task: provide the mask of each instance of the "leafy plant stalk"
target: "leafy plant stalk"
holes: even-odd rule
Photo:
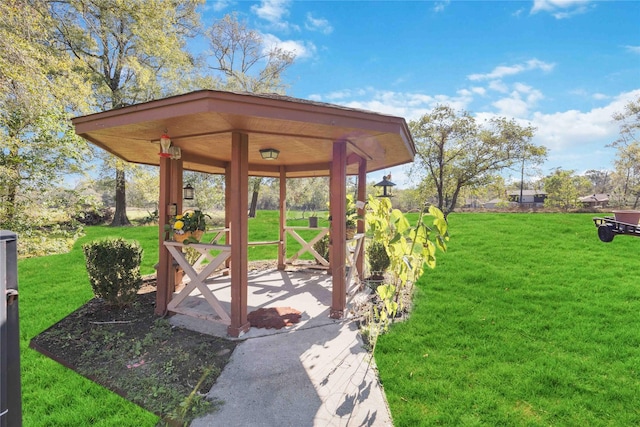
[[[392,282],[380,286],[376,289],[376,293],[382,304],[382,308],[374,307],[373,312],[375,323],[379,330],[370,334],[373,340],[372,351],[375,352],[375,344],[380,333],[387,331],[397,314],[398,310],[402,308],[401,294],[406,290],[407,285],[412,286],[423,274],[425,265],[431,268],[435,268],[436,262],[436,248],[446,252],[446,243],[449,239],[446,220],[442,212],[434,206],[430,206],[425,210],[421,211],[415,226],[411,226],[410,222],[400,210],[392,208],[391,201],[387,198],[378,199],[370,195],[368,202],[368,210],[366,218],[369,237],[384,246],[390,261],[390,271],[393,277]],[[425,216],[434,217],[431,226],[425,223]]]

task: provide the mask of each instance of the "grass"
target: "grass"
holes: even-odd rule
[[[87,242],[110,236],[120,236],[127,239],[138,240],[145,249],[142,274],[153,273],[153,266],[157,260],[157,227],[129,227],[116,229],[107,227],[86,227],[86,236],[78,240],[70,253],[20,260],[18,266],[18,273],[20,297],[21,363],[23,410],[23,426],[79,426],[83,425],[104,426],[154,426],[159,418],[150,413],[43,356],[28,347],[30,340],[48,327],[62,319],[92,298],[92,291],[87,277],[81,245]]]
[[[439,254],[437,269],[426,272],[416,289],[413,313],[408,321],[394,325],[390,333],[381,337],[377,345],[376,360],[396,427],[444,425],[479,426],[507,425],[513,426],[584,425],[595,426],[640,425],[640,288],[637,283],[640,272],[640,239],[620,235],[607,245],[599,241],[590,214],[451,214],[450,219],[451,240],[447,254]]]
[[[636,281],[640,270],[639,239],[619,235],[609,245],[599,242],[590,214],[453,214],[449,217],[452,238],[447,254],[438,254],[438,268],[427,271],[416,289],[414,310],[409,320],[395,325],[378,343],[376,358],[396,427],[428,425],[507,425],[512,426],[581,425],[597,426],[640,425],[640,290]],[[129,228],[87,227],[87,235],[78,241],[70,253],[29,259],[19,261],[23,405],[24,426],[154,426],[159,418],[28,348],[30,339],[92,298],[80,245],[100,237],[115,236],[138,240],[144,248],[143,274],[150,274],[157,259],[157,227],[135,227]],[[251,241],[278,240],[276,212],[261,212],[249,222]],[[275,259],[277,246],[250,247],[249,260]],[[305,225],[307,220],[288,221],[289,225]]]
[[[31,339],[81,306],[93,297],[86,271],[82,245],[93,240],[111,237],[121,237],[139,242],[144,249],[142,275],[154,273],[154,266],[158,258],[158,226],[113,228],[105,226],[86,227],[86,235],[77,241],[69,253],[20,260],[18,266],[20,298],[21,360],[23,410],[23,422],[25,426],[78,426],[82,425],[103,426],[154,426],[158,421],[158,417],[123,399],[117,395],[34,351],[28,347]],[[256,218],[249,220],[250,241],[278,240],[278,212],[260,211]],[[277,259],[277,245],[249,247],[249,260]],[[290,238],[289,257],[300,247]],[[290,220],[287,225],[305,225],[307,220]],[[320,226],[328,224],[320,220]]]

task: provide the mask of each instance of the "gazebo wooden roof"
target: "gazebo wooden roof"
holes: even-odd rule
[[[345,217],[346,175],[358,175],[358,200],[366,198],[366,173],[412,162],[416,149],[404,118],[272,94],[251,94],[204,90],[75,118],[73,122],[77,134],[126,161],[160,166],[159,209],[160,213],[158,286],[156,312],[164,315],[175,288],[172,272],[172,260],[164,244],[163,225],[168,221],[170,205],[182,209],[182,175],[184,169],[225,175],[226,224],[232,230],[229,236],[232,301],[228,333],[237,337],[247,330],[247,231],[248,179],[250,175],[280,178],[280,229],[279,268],[283,268],[286,186],[286,178],[324,176],[330,176],[330,213],[333,218]],[[346,307],[345,268],[346,242],[335,237],[345,235],[345,221],[331,221],[331,271],[333,283],[331,317],[341,318]],[[181,160],[158,157],[160,136],[166,132],[170,135],[172,145],[181,148]],[[263,160],[260,155],[260,149],[273,148],[281,152],[276,160]],[[361,266],[363,258],[361,253],[358,262]],[[365,231],[361,222],[359,232]]]
[[[158,144],[162,132],[167,131],[174,145],[181,148],[184,169],[224,175],[226,166],[231,160],[231,132],[239,132],[249,134],[249,175],[276,177],[280,175],[280,166],[285,166],[287,177],[324,176],[329,174],[333,141],[346,140],[348,154],[355,154],[367,160],[367,173],[414,161],[415,148],[405,120],[401,118],[334,105],[304,100],[273,94],[248,94],[205,90],[194,92],[73,119],[77,134],[123,159],[134,163],[159,165]],[[279,159],[267,162],[261,159],[259,149],[274,148],[280,151]],[[347,174],[357,174],[357,166],[349,165]]]

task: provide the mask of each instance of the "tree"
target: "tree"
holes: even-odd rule
[[[235,13],[216,21],[206,33],[214,60],[214,64],[210,65],[211,69],[221,74],[223,87],[227,90],[245,91],[255,93],[264,93],[271,92],[284,93],[286,87],[282,82],[282,75],[295,59],[295,55],[276,46],[267,46],[263,38],[258,31],[248,28],[245,22],[239,21]]]
[[[134,206],[139,208],[154,209],[158,209],[158,197],[159,177],[158,168],[149,166],[143,166],[134,169],[131,178],[128,191],[129,206]]]
[[[571,170],[564,170],[557,168],[553,173],[544,179],[544,186],[547,197],[545,200],[545,206],[559,208],[565,211],[571,208],[576,208],[579,204],[579,197],[586,192],[591,185],[587,177],[575,175],[575,171]]]
[[[615,192],[619,195],[621,204],[626,205],[630,204],[630,200],[633,200],[633,208],[637,207],[640,197],[640,95],[638,98],[629,102],[625,107],[624,111],[620,113],[614,114],[613,118],[619,125],[619,138],[610,145],[617,149],[617,155],[615,161],[615,171],[614,178],[616,182],[616,188]]]
[[[263,38],[258,31],[248,28],[246,22],[238,20],[237,13],[225,15],[221,20],[215,21],[206,33],[214,63],[208,67],[215,72],[214,83],[227,90],[234,91],[243,91],[255,93],[266,93],[271,92],[284,93],[286,87],[282,82],[282,75],[295,59],[295,55],[276,46],[267,46]],[[262,177],[251,177],[249,186],[252,194],[249,212],[249,217],[255,217],[259,193],[262,182]]]
[[[618,123],[620,128],[619,133],[619,138],[611,144],[615,147],[622,145],[628,145],[640,142],[640,95],[634,100],[629,101],[625,106],[624,111],[613,115],[613,119]]]
[[[514,121],[501,117],[492,118],[480,126],[468,112],[464,111],[457,113],[449,106],[439,105],[430,113],[426,114],[416,121],[411,121],[409,125],[416,143],[417,155],[411,172],[422,178],[421,186],[425,189],[432,189],[436,193],[437,207],[447,215],[455,209],[460,192],[463,188],[480,186],[489,182],[494,174],[504,169],[526,162],[530,164],[540,164],[546,157],[546,149],[530,143],[536,129],[530,126],[522,127]]]
[[[206,173],[186,171],[183,182],[191,184],[194,188],[195,197],[193,201],[185,201],[186,207],[197,207],[202,210],[206,211],[214,209],[220,209],[224,207],[225,199],[225,184],[224,177],[220,175],[213,175]]]
[[[79,172],[88,154],[87,145],[74,135],[68,120],[70,114],[82,107],[82,99],[86,97],[86,87],[74,77],[73,60],[52,47],[51,36],[52,21],[43,12],[42,3],[13,0],[0,2],[0,133],[3,143],[0,153],[0,222],[6,228],[23,229],[29,225],[15,221],[24,216],[20,214],[36,203],[29,200],[29,195],[36,194],[35,190],[49,187],[61,181],[64,174]]]
[[[594,194],[604,194],[608,193],[612,191],[611,172],[607,170],[592,170],[594,169],[585,171],[585,176],[591,183],[593,187],[592,189]]]
[[[620,205],[625,206],[631,205],[634,209],[638,206],[638,202],[640,197],[640,145],[637,141],[628,145],[618,147],[618,151],[617,156],[614,161],[615,171],[613,177],[615,184],[615,191],[618,197]]]
[[[287,209],[302,210],[302,219],[306,211],[315,212],[319,210],[326,210],[328,206],[329,196],[329,179],[325,177],[316,177],[312,178],[293,178],[287,179]]]
[[[55,34],[58,45],[82,64],[82,71],[92,84],[95,95],[93,99],[94,108],[100,110],[117,108],[171,94],[172,90],[170,82],[163,78],[163,73],[178,68],[191,66],[192,61],[185,48],[187,37],[194,35],[199,23],[199,17],[194,8],[202,1],[190,0],[159,0],[151,2],[131,2],[124,0],[62,0],[48,3],[49,13],[55,23]],[[124,161],[115,161],[116,177],[115,191],[116,209],[112,226],[130,224],[126,214],[126,178]]]
[[[249,177],[249,187],[252,193],[249,212],[249,217],[255,219],[259,192],[262,182],[262,177]]]

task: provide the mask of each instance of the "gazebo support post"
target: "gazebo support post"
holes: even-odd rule
[[[333,142],[333,147],[330,180],[330,214],[332,218],[330,229],[331,248],[330,259],[330,269],[332,276],[332,302],[330,310],[330,317],[336,319],[343,318],[346,307],[346,291],[345,274],[346,252],[346,172],[347,160],[346,152],[347,142],[342,140]]]
[[[225,214],[224,225],[227,230],[225,234],[225,240],[226,244],[231,244],[231,234],[230,230],[231,214],[231,165],[227,164],[225,168]],[[227,259],[225,262],[225,267],[229,269],[231,260]],[[228,271],[223,274],[229,275]]]
[[[366,202],[366,181],[367,161],[363,158],[359,158],[358,177],[357,200],[359,201]],[[356,268],[360,278],[362,281],[364,273],[365,249],[365,243],[360,246],[360,251],[356,259]],[[366,209],[364,207],[358,210],[358,214],[361,219],[357,223],[357,233],[365,233],[365,221]]]
[[[248,250],[248,134],[232,132],[232,153],[230,173],[231,195],[230,199],[231,231],[231,263],[230,267],[231,283],[231,323],[228,328],[228,336],[238,337],[249,330],[250,326],[247,320],[248,274],[247,258]]]
[[[172,160],[168,158],[160,158],[160,169],[159,173],[160,177],[159,194],[159,259],[157,271],[157,285],[155,315],[165,315],[167,311],[167,306],[170,301],[175,290],[175,271],[173,267],[173,260],[163,243],[165,239],[165,234],[164,227],[168,222],[170,216],[169,205],[176,204],[176,212],[181,212],[182,208],[182,198],[180,192],[182,188],[182,160]]]
[[[279,187],[280,185],[279,202],[280,211],[279,218],[279,234],[278,257],[278,270],[285,271],[286,251],[286,233],[285,229],[286,225],[286,170],[284,166],[280,166],[280,172]]]

